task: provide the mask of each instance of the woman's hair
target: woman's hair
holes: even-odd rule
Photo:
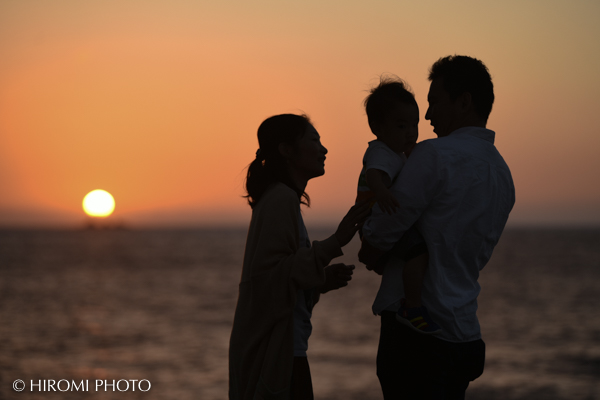
[[[397,102],[411,105],[418,106],[409,85],[401,79],[395,76],[381,76],[379,85],[371,89],[369,94],[366,98],[364,102],[369,124],[371,131],[377,125],[383,123],[385,119]]]
[[[259,127],[257,133],[259,145],[255,158],[248,167],[245,188],[247,193],[246,198],[251,208],[255,207],[268,187],[274,183],[282,182],[297,192],[299,199],[304,198],[303,204],[310,205],[309,195],[296,187],[292,181],[286,160],[279,150],[279,144],[284,143],[294,146],[296,141],[304,135],[310,123],[308,115],[282,114],[267,118]]]

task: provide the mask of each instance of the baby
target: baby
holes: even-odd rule
[[[370,142],[363,159],[363,168],[360,175],[358,187],[357,202],[372,198],[373,204],[377,203],[384,213],[393,214],[400,205],[389,189],[403,167],[409,153],[416,142],[418,135],[419,109],[413,94],[401,79],[382,78],[380,84],[372,90],[364,101],[370,129],[377,139]],[[421,303],[421,291],[428,262],[427,246],[419,231],[413,226],[403,236],[394,248],[405,262],[402,272],[405,296],[396,317],[398,321],[423,334],[438,334],[442,330],[429,316],[426,309]],[[380,269],[388,257],[384,257],[377,262]]]

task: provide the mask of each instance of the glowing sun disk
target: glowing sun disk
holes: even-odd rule
[[[93,217],[106,217],[110,215],[114,210],[115,206],[115,202],[113,196],[109,193],[103,190],[98,189],[90,192],[84,197],[83,202],[83,208],[86,214]]]

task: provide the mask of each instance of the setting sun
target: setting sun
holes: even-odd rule
[[[83,208],[87,215],[94,217],[106,217],[110,215],[114,210],[115,206],[115,202],[113,196],[109,193],[103,190],[93,190],[86,195],[83,200]]]

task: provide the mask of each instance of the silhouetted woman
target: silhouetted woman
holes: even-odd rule
[[[368,213],[368,204],[354,206],[343,219],[335,233],[327,239],[310,244],[300,211],[300,203],[308,204],[309,198],[305,191],[308,180],[324,174],[324,163],[327,150],[321,143],[319,135],[306,116],[286,114],[269,117],[258,128],[259,149],[256,153],[256,159],[249,165],[246,182],[247,198],[252,210],[252,217],[247,238],[238,300],[230,342],[229,366],[230,376],[229,397],[233,400],[281,399],[313,399],[312,384],[306,352],[312,327],[310,321],[311,312],[321,293],[348,285],[354,266],[339,264],[327,266],[332,259],[343,254],[341,248],[349,242]]]

